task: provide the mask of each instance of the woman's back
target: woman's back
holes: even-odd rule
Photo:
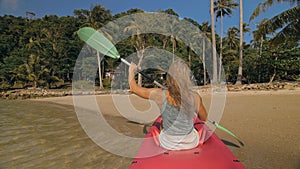
[[[163,102],[161,107],[161,113],[163,121],[164,132],[170,135],[186,135],[190,133],[193,129],[193,117],[195,113],[193,106],[189,109],[188,110],[184,109],[181,109],[181,108],[177,106],[172,104],[172,98],[168,97],[167,99],[166,95],[167,91],[165,89],[163,92]],[[191,102],[193,102],[192,96],[191,94]]]

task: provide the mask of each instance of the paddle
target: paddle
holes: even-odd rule
[[[126,60],[120,57],[120,56],[117,50],[113,44],[101,33],[94,29],[90,27],[84,27],[80,29],[79,30],[77,33],[79,36],[79,38],[85,42],[90,46],[99,52],[105,55],[115,59],[119,59],[124,63],[129,66],[130,66],[130,63]],[[138,73],[145,77],[158,86],[162,88],[166,88],[165,87],[155,80],[146,74],[144,73],[139,69],[138,68]]]
[[[242,146],[244,146],[244,143],[233,133],[227,129],[220,125],[216,122],[209,119],[207,120],[210,122],[214,125],[219,129],[227,133],[237,140],[240,144]]]
[[[105,55],[115,59],[119,59],[124,63],[130,67],[130,63],[124,59],[120,57],[120,56],[117,50],[110,40],[107,39],[103,34],[96,30],[90,27],[84,27],[80,29],[77,33],[80,39],[87,43],[88,45],[96,50],[101,53]],[[207,120],[214,125],[219,129],[229,134],[234,138],[244,147],[244,143],[235,135],[232,132],[218,124],[218,123],[212,120]],[[162,88],[166,88],[165,87],[155,80],[144,73],[140,70],[138,70],[138,74],[139,73],[153,82],[153,83]]]

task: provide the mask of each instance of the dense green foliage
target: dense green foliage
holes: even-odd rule
[[[79,20],[74,17],[58,17],[54,15],[46,16],[40,19],[30,19],[5,15],[0,17],[1,25],[1,33],[0,37],[1,45],[0,65],[1,69],[0,78],[1,84],[1,88],[22,88],[27,86],[38,87],[50,87],[57,84],[71,81],[73,68],[78,54],[82,45],[78,38],[74,34],[78,29],[80,27]]]
[[[80,27],[87,26],[98,28],[105,24],[109,21],[129,14],[143,11],[138,9],[134,9],[112,16],[110,12],[100,5],[96,5],[90,10],[74,10],[74,16],[67,16],[59,17],[55,15],[49,15],[42,18],[35,18],[17,17],[9,15],[0,16],[0,89],[4,89],[34,87],[55,88],[71,82],[73,70],[78,55],[84,43],[77,37],[76,32]],[[270,44],[268,38],[261,39],[256,37],[251,44],[244,44],[244,66],[243,71],[244,79],[244,83],[250,83],[286,80],[295,80],[299,79],[300,61],[300,49],[296,42],[286,41],[276,46]],[[206,76],[201,60],[189,48],[178,39],[161,35],[152,34],[142,35],[135,35],[118,43],[117,47],[121,55],[125,57],[141,49],[141,47],[154,46],[174,53],[178,56],[182,56],[190,65],[199,84],[203,84],[203,80]],[[239,40],[237,28],[233,27],[228,29],[226,36],[222,40],[223,58],[222,58],[226,76],[228,82],[235,83],[238,66],[238,46]],[[102,71],[113,71],[120,61],[108,58],[104,58],[101,63]],[[193,20],[188,18],[183,18],[197,26],[210,38],[210,27],[206,21],[200,24]],[[160,11],[179,16],[171,9]],[[217,46],[219,46],[220,38],[217,34]],[[101,72],[101,76],[104,77],[105,73]],[[104,80],[106,85],[108,80]],[[99,78],[95,79],[99,82]]]

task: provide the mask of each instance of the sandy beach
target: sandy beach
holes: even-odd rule
[[[299,111],[300,105],[300,90],[279,90],[277,91],[255,91],[233,92],[227,92],[226,97],[226,101],[223,115],[220,124],[234,132],[238,137],[244,141],[245,147],[239,147],[237,142],[224,132],[217,130],[216,132],[219,137],[226,142],[228,147],[245,166],[250,169],[300,169],[300,137],[299,133],[300,115]],[[111,95],[101,95],[96,97],[97,102],[103,114],[113,117],[118,117],[122,116],[115,105],[116,102]],[[33,100],[71,106],[74,104],[72,96],[59,97],[36,99]],[[147,111],[151,106],[146,100],[142,100],[132,95],[128,98],[137,111]],[[207,109],[209,109],[211,98],[210,93],[202,93],[204,103]],[[142,125],[138,124],[129,124],[128,130],[136,130],[137,133],[141,131]],[[114,125],[114,120],[111,120],[111,125]],[[131,123],[123,120],[122,123]]]

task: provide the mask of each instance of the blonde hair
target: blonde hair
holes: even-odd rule
[[[167,85],[169,93],[169,94],[175,102],[175,106],[178,107],[188,110],[191,108],[191,95],[193,84],[190,77],[191,77],[191,73],[190,69],[186,63],[184,61],[180,60],[176,60],[176,61],[172,63],[169,69],[167,76]]]

